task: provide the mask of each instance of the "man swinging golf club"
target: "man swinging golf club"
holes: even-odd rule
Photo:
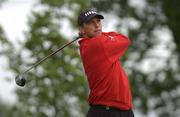
[[[88,80],[90,92],[88,101],[89,101],[90,108],[88,112],[87,117],[134,117],[132,110],[132,100],[130,88],[128,78],[119,60],[125,52],[130,44],[130,40],[125,36],[121,34],[114,32],[102,32],[102,28],[101,19],[104,19],[104,17],[95,11],[91,9],[90,10],[86,10],[80,13],[78,17],[79,33],[82,37],[79,42],[80,46],[80,53],[84,68]]]
[[[89,102],[90,108],[88,112],[87,117],[134,117],[132,110],[132,100],[129,83],[128,78],[120,63],[119,59],[124,53],[127,49],[129,44],[130,44],[130,40],[125,36],[121,34],[114,32],[107,32],[109,33],[102,32],[102,28],[101,19],[104,19],[104,17],[93,10],[87,10],[80,13],[78,18],[79,32],[80,36],[68,43],[59,48],[55,51],[42,59],[29,68],[25,71],[16,76],[15,80],[17,85],[21,86],[25,86],[26,79],[25,75],[32,69],[70,44],[77,40],[81,37],[80,44],[80,52],[83,63],[84,69],[88,79],[90,92],[89,97]]]

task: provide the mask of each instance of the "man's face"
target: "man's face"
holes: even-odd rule
[[[83,37],[87,38],[91,38],[96,37],[96,36],[101,34],[102,32],[102,27],[101,20],[97,17],[92,18],[90,21],[89,21],[85,23],[82,24],[82,26],[80,26],[80,32],[83,36]]]

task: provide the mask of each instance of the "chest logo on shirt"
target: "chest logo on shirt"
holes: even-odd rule
[[[111,35],[108,36],[110,40],[114,41],[115,39],[115,37],[113,36],[109,36]]]

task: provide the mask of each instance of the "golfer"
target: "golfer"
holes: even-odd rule
[[[129,82],[126,74],[122,67],[121,62],[120,64],[120,59],[123,55],[127,49],[131,41],[125,36],[121,34],[114,32],[102,32],[102,27],[101,20],[105,18],[95,11],[91,9],[90,10],[86,10],[80,13],[78,17],[79,33],[82,37],[79,42],[80,46],[80,53],[83,64],[84,69],[88,80],[90,92],[89,93],[89,99],[88,99],[90,107],[86,117],[134,117],[132,110],[132,100]]]

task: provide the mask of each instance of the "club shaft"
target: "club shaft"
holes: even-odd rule
[[[56,50],[47,56],[43,58],[39,61],[37,62],[26,70],[21,74],[25,74],[32,69],[40,64],[44,61],[58,52],[67,46],[79,39],[79,37],[77,37],[77,38],[66,44]]]

